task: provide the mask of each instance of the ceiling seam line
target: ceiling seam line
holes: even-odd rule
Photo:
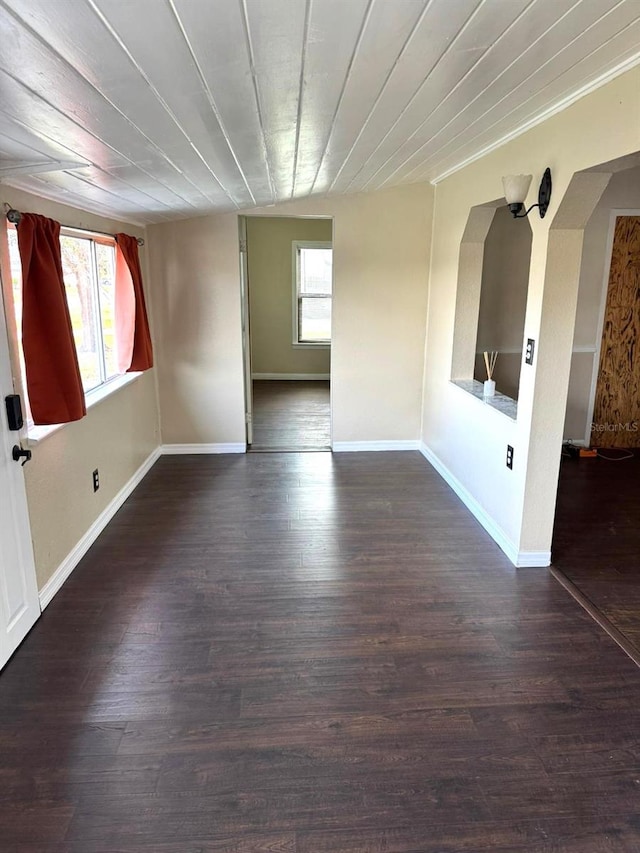
[[[413,139],[420,130],[429,120],[449,99],[458,89],[473,73],[476,69],[496,47],[501,41],[520,20],[527,15],[539,0],[531,0],[498,37],[489,48],[485,50],[482,54],[447,93],[429,114],[420,124],[385,160],[363,185],[364,190],[367,186],[398,152],[402,147]],[[582,0],[577,0],[572,9]],[[479,93],[474,100],[475,100],[483,93]],[[511,67],[515,60],[507,68]],[[567,14],[572,10],[568,10]]]
[[[72,117],[67,115],[40,94],[28,86],[19,78],[11,74],[5,69],[0,69],[0,73],[3,73],[28,92],[43,102],[52,110],[62,116],[66,120],[77,126],[90,136],[110,150],[122,157],[132,166],[140,170],[150,178],[157,181],[172,193],[173,190],[133,161],[122,152],[100,137]],[[38,132],[47,139],[50,139],[52,143],[59,144],[66,148],[66,146],[51,138],[46,134],[37,131],[21,120],[8,114],[5,110],[0,110],[4,115],[8,115],[11,121],[38,135]],[[175,170],[185,178],[206,200],[210,201],[175,165],[171,164]],[[89,165],[99,166],[82,155],[76,154],[72,149],[68,149],[76,156],[88,161]],[[187,199],[183,199],[187,204],[191,204]],[[183,198],[177,194],[179,198]]]
[[[347,185],[347,191],[376,153],[384,142],[395,129],[428,81],[430,75],[437,68],[460,37],[489,0],[481,0],[481,2],[459,31],[451,42],[432,67],[428,76],[424,79],[389,129]],[[469,72],[473,70],[477,65],[503,36],[512,25],[516,21],[537,1],[531,0],[524,9],[500,34],[494,44],[487,48],[483,52],[458,82],[456,88]],[[447,99],[448,95],[436,106],[437,110],[442,102]],[[399,150],[400,146],[394,151],[394,155]]]
[[[311,195],[313,192],[332,137],[334,132],[338,113],[342,104],[349,81],[355,62],[360,50],[365,31],[371,16],[375,0],[368,0],[368,2],[363,19],[347,69],[336,105],[332,117],[329,132],[326,139],[310,189],[307,195]]]
[[[495,142],[491,143],[429,181],[433,186],[456,172],[486,155],[499,148],[572,105],[588,93],[597,89],[636,66],[640,64],[640,50],[607,71],[603,72],[594,79],[556,101],[518,126],[515,130],[505,135]],[[631,26],[638,22],[632,22]]]
[[[149,199],[149,200],[166,208],[170,211],[171,209],[170,205],[151,195],[146,191],[138,188],[133,184],[123,178],[109,172],[96,164],[91,164],[91,166],[100,172],[118,181],[127,186]],[[68,174],[73,174],[74,176],[85,180],[84,176],[77,175],[71,170],[63,170]],[[98,184],[93,184],[92,180],[87,182],[103,190]],[[181,198],[179,195],[177,198]]]
[[[214,171],[203,156],[189,135],[179,122],[173,111],[144,71],[135,59],[106,17],[95,4],[94,0],[85,0],[114,40],[149,87],[162,107],[188,142],[198,157],[214,179],[222,191],[238,209],[240,206],[222,183]],[[95,86],[94,88],[110,103],[121,112],[111,100]],[[146,138],[155,145],[151,139],[135,124],[131,122],[142,134]],[[126,114],[122,114],[130,121]],[[160,152],[160,147],[156,146]]]
[[[313,0],[306,0],[305,9],[305,16],[303,30],[303,39],[301,55],[300,77],[299,84],[294,153],[291,192],[290,198],[294,199],[297,177],[297,170],[301,124],[303,112],[304,82],[306,67],[306,58],[310,23]]]
[[[68,170],[62,170],[62,173],[67,175],[83,183],[93,187],[103,193],[116,198],[120,198],[117,193],[105,189],[96,184],[94,184],[89,180]],[[127,203],[139,207],[143,212],[147,209],[142,204],[126,199]]]
[[[129,224],[136,224],[144,227],[140,221],[136,222],[127,220],[123,217],[129,214],[116,214],[107,208],[102,206],[99,202],[95,202],[77,194],[70,190],[63,190],[64,200],[60,199],[60,192],[52,192],[44,197],[55,201],[62,204],[77,200],[78,210],[103,216],[109,219],[125,222],[129,221]],[[48,181],[38,176],[26,176],[32,181],[39,184],[59,190],[60,188]],[[24,191],[29,192],[36,192],[32,188]],[[13,186],[13,184],[6,182],[4,186]],[[86,206],[90,201],[91,207]],[[22,189],[16,185],[15,189]]]
[[[327,192],[331,192],[364,132],[370,120],[372,115],[381,99],[392,76],[414,37],[419,27],[424,19],[434,0],[426,0],[426,4],[411,29],[383,82],[365,119],[339,169],[328,188]]]
[[[565,69],[542,88],[525,100],[512,110],[493,123],[489,127],[482,131],[470,140],[471,142],[479,136],[490,131],[497,124],[508,118],[512,113],[526,105],[529,101],[538,96],[546,88],[558,79],[570,69]],[[582,62],[607,45],[611,41],[616,38],[631,27],[636,25],[639,22],[636,20],[631,22],[623,27],[605,42],[599,45],[579,60],[579,62]],[[564,47],[556,56],[560,55],[569,47],[593,27],[597,25],[601,20],[625,2],[625,0],[621,0],[618,4],[602,16],[585,30],[583,31]],[[488,112],[491,112],[511,94],[523,85],[529,80],[541,69],[554,60],[550,59],[521,81],[516,88],[508,93],[499,100]],[[467,127],[465,130],[455,135],[450,142],[456,139],[468,130]],[[439,151],[443,150],[449,143],[446,143],[433,154],[434,158]],[[483,117],[479,117],[472,122],[468,127],[471,127]],[[420,166],[420,169],[424,167],[428,161],[424,161]],[[453,154],[464,146],[460,146],[451,153]],[[570,97],[570,95],[566,95],[562,97]]]
[[[555,27],[569,15],[570,15],[577,6],[579,6],[582,0],[577,0],[568,10],[549,27],[533,42],[526,48],[526,50],[517,57],[504,69],[497,76],[491,83],[488,89],[492,86],[523,57],[543,38],[547,36]],[[474,103],[484,94],[486,90],[479,93],[469,102],[465,104],[464,108],[453,117],[432,137],[415,151],[411,156],[413,156],[419,152],[425,145],[430,143],[454,121],[460,116]],[[530,79],[535,74],[545,65],[539,67],[522,81],[523,83]],[[441,150],[449,144],[451,140],[435,151],[433,157]],[[511,92],[511,90],[507,95],[503,96],[494,106],[498,106]],[[425,164],[426,160],[422,163],[414,168],[422,168]],[[619,0],[618,5],[626,0]],[[457,138],[461,134],[457,134],[453,139]],[[461,132],[466,132],[468,128]],[[387,178],[382,184],[386,183]],[[414,171],[413,168],[409,174]],[[390,177],[396,172],[394,172]]]
[[[6,4],[5,0],[0,0],[0,5],[34,38],[56,57],[94,91],[132,127],[136,132],[140,134],[163,159],[201,194],[207,201],[214,203],[200,189],[139,127],[102,92],[85,77],[69,62],[43,39],[32,27],[15,13]],[[71,121],[102,144],[114,151],[134,165],[133,161],[105,140],[63,112],[39,93],[29,87],[19,78],[13,75],[5,69],[0,69],[8,76],[67,120]]]
[[[261,133],[262,147],[269,181],[271,189],[272,201],[273,203],[277,202],[277,190],[273,176],[266,138],[266,132],[264,124],[264,117],[261,102],[255,64],[255,58],[249,25],[248,10],[246,4],[247,0],[239,0],[241,11],[241,15],[245,38],[245,46],[247,50],[256,106]]]
[[[245,173],[235,152],[228,133],[220,114],[211,90],[207,83],[203,72],[185,28],[177,10],[175,6],[174,0],[167,0],[168,3],[174,15],[179,28],[188,49],[206,95],[232,157],[247,189],[254,205],[256,205],[256,199],[251,189]]]
[[[427,82],[434,69],[438,66],[449,52],[458,39],[463,33],[483,7],[489,0],[481,0],[461,26],[454,37],[439,55],[417,87],[390,127],[374,148],[360,167],[352,177],[346,187],[347,191],[357,177],[389,135],[397,125]]]
[[[626,1],[624,0],[619,0],[615,7],[610,10],[593,22],[587,29],[582,31],[576,36],[550,59],[538,67],[519,83],[516,89],[524,84],[537,74],[540,70],[546,66],[573,44],[594,26],[598,24],[606,17]],[[517,62],[524,56],[543,38],[548,34],[580,5],[580,0],[577,1],[570,9],[549,27],[520,55],[507,66],[492,82],[489,88],[496,82]],[[425,146],[429,144],[435,139],[453,122],[458,118],[474,103],[484,94],[484,91],[478,94],[474,99],[465,105],[464,109],[459,112],[446,123],[435,135],[413,152],[407,160],[419,153]],[[437,149],[427,159],[418,164],[409,171],[406,176],[408,178],[415,170],[424,168],[428,162],[453,141],[463,134],[468,132],[469,128],[481,118],[479,117],[466,127]],[[515,89],[513,89],[493,104],[489,112],[499,106],[506,98],[510,96]],[[380,185],[383,186],[387,181],[391,179],[402,166],[400,166]],[[564,71],[550,82],[553,82],[567,71]],[[592,54],[588,54],[579,61],[581,61]],[[537,91],[536,95],[542,90]]]

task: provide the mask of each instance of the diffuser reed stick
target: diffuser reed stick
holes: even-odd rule
[[[485,351],[483,354],[488,380],[491,381],[493,376],[493,373],[497,359],[498,355],[498,351],[494,351],[490,352]]]

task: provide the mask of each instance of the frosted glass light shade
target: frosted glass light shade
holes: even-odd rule
[[[510,175],[502,177],[504,192],[504,196],[507,204],[514,204],[523,203],[527,195],[532,179],[532,175]]]

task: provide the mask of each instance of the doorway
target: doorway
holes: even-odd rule
[[[553,543],[554,565],[558,578],[626,651],[640,663],[640,571],[637,555],[640,551],[640,531],[638,527],[640,455],[640,210],[635,206],[640,198],[640,165],[614,173],[585,226],[568,397]]]
[[[240,220],[240,248],[243,300],[243,339],[244,343],[247,446],[250,451],[329,451],[331,447],[331,366],[333,275],[333,223],[331,218],[242,216]]]

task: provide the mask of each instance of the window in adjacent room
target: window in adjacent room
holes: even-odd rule
[[[85,394],[99,387],[118,375],[115,345],[115,242],[112,237],[99,235],[88,237],[83,233],[62,229],[60,240],[64,281],[81,376]],[[24,375],[24,364],[21,341],[22,311],[22,285],[21,266],[15,226],[9,225],[7,229],[14,303],[21,361]]]
[[[331,340],[332,274],[332,249],[330,243],[293,241],[294,259],[294,345],[308,346],[319,345],[329,345]]]

